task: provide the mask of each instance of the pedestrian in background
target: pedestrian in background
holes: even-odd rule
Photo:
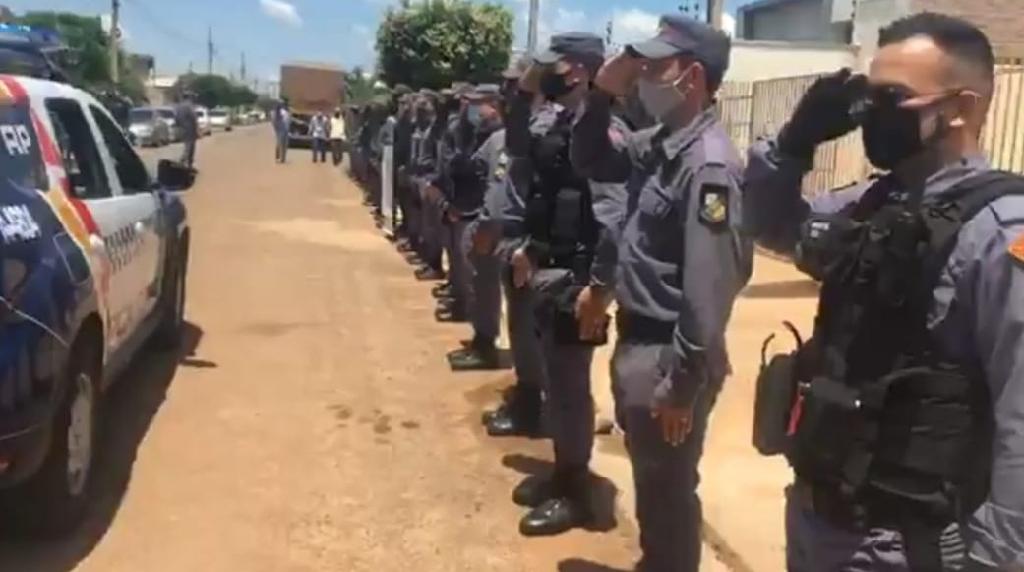
[[[309,123],[309,135],[312,139],[312,143],[313,163],[326,162],[326,157],[331,125],[326,115],[322,111],[316,113]]]
[[[193,103],[194,95],[190,92],[185,92],[179,105],[176,110],[176,121],[181,133],[183,144],[183,150],[180,162],[189,167],[193,167],[195,157],[196,143],[199,133],[198,118]]]
[[[279,163],[285,163],[288,147],[289,131],[291,119],[291,114],[289,110],[287,100],[278,103],[273,113],[272,122],[275,134],[275,160]]]
[[[336,109],[333,116],[330,121],[330,141],[333,165],[337,166],[343,161],[346,129],[345,121],[343,117],[341,109]]]

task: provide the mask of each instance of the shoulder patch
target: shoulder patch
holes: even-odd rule
[[[1008,247],[1008,253],[1019,262],[1024,263],[1024,232]]]
[[[716,184],[705,184],[700,188],[698,217],[700,222],[708,226],[718,227],[728,223],[729,217],[729,190],[727,186]]]

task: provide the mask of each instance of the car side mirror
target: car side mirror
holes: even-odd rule
[[[189,167],[179,162],[163,159],[158,164],[158,174],[157,178],[159,186],[165,190],[172,191],[182,191],[187,190],[193,186],[197,172],[194,168]]]

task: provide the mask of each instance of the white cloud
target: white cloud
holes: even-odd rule
[[[659,15],[636,8],[631,8],[627,10],[615,10],[612,20],[613,24],[612,38],[614,43],[621,45],[644,40],[654,36],[657,32],[660,19]]]
[[[735,37],[736,27],[736,20],[734,16],[728,13],[722,13],[722,30],[731,37]]]
[[[265,15],[273,19],[292,27],[297,28],[302,27],[302,20],[294,4],[288,2],[284,0],[259,0],[261,8]]]

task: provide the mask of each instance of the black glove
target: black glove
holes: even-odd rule
[[[835,73],[824,76],[816,80],[801,98],[789,121],[778,135],[778,146],[781,151],[793,157],[812,159],[816,145],[843,136],[857,127],[856,120],[850,115],[850,108],[857,93],[856,85],[862,82],[863,76],[853,76],[850,69],[845,68]]]

